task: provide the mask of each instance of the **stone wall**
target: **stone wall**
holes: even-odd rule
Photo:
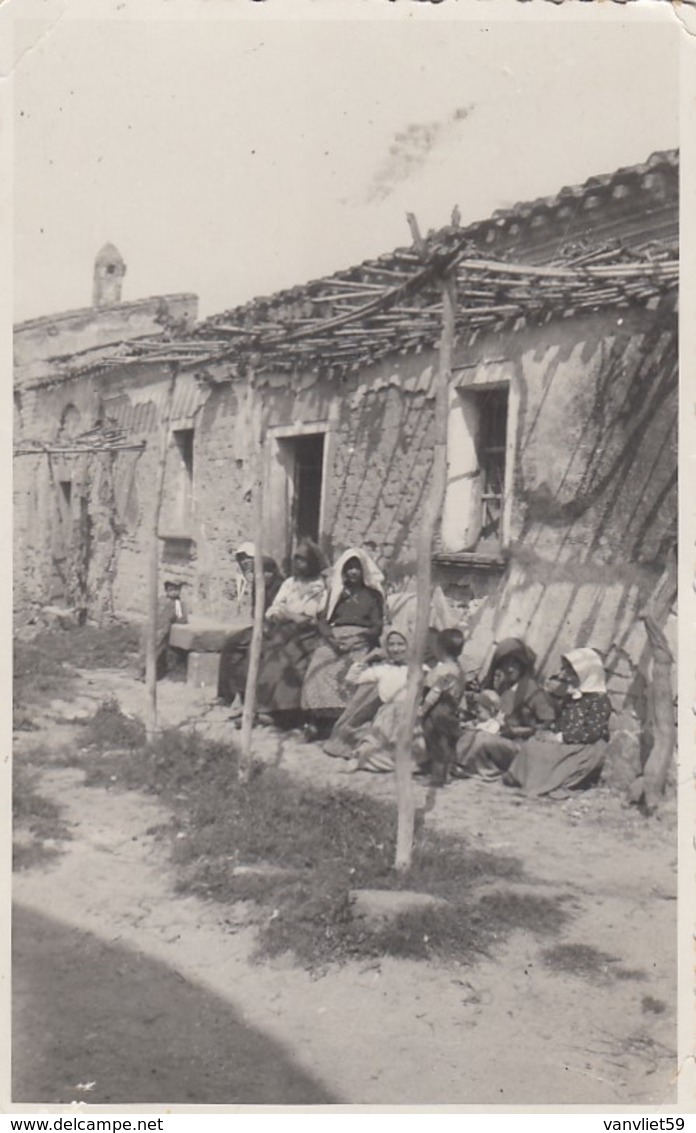
[[[171,321],[191,326],[196,322],[198,301],[194,294],[178,294],[144,299],[97,308],[91,307],[26,321],[15,326],[13,345],[15,372],[15,385],[21,387],[27,382],[38,377],[50,376],[50,360],[67,358],[95,348],[148,335],[160,334],[166,321]]]
[[[644,637],[635,617],[661,575],[676,533],[676,324],[672,311],[592,313],[479,339],[456,352],[454,386],[465,387],[489,363],[504,364],[517,394],[512,497],[504,551],[506,566],[485,576],[484,598],[471,618],[471,663],[483,662],[492,641],[510,633],[524,635],[537,651],[544,669],[556,667],[558,653],[578,643],[629,650],[636,663],[645,659]],[[285,546],[276,448],[295,429],[327,430],[323,541],[329,554],[371,539],[392,577],[413,572],[415,540],[432,461],[434,353],[391,359],[342,380],[327,377],[266,375],[260,392],[266,412],[269,544],[278,556]],[[24,394],[21,425],[26,435],[51,439],[66,405],[77,406],[86,429],[100,407],[146,445],[143,453],[73,458],[73,548],[62,568],[75,571],[75,545],[88,517],[91,542],[88,586],[92,616],[138,618],[144,614],[158,456],[158,423],[165,405],[167,371],[146,364],[113,369]],[[188,602],[195,612],[227,617],[236,611],[234,551],[242,540],[253,538],[253,440],[249,385],[219,365],[201,374],[183,373],[177,380],[172,429],[195,429],[192,498],[186,531],[180,529],[181,460],[173,440],[169,445],[161,530],[172,537],[161,543],[162,573],[189,583]],[[48,458],[32,456],[16,459],[17,605],[56,598],[56,556],[61,533]],[[463,564],[437,568],[436,576],[452,593],[481,592],[480,573]]]
[[[476,344],[457,358],[472,375],[487,357],[512,360],[519,398],[513,504],[505,553],[507,565],[495,579],[488,578],[488,595],[473,613],[467,654],[473,666],[485,663],[493,642],[509,635],[522,636],[536,649],[543,672],[556,669],[560,654],[575,645],[593,645],[614,659],[623,657],[633,675],[648,664],[647,642],[638,614],[659,585],[677,538],[677,425],[678,409],[676,317],[671,309],[596,314],[564,320]],[[478,574],[472,569],[442,566],[435,576],[455,593],[468,585],[476,594]],[[670,616],[671,598],[662,593],[659,611],[676,651],[676,621]]]

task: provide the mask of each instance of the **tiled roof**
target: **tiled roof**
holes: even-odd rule
[[[583,201],[594,195],[598,197],[624,199],[626,190],[639,187],[652,192],[661,176],[677,175],[679,167],[679,150],[668,150],[654,153],[643,163],[622,168],[610,173],[591,177],[579,185],[563,187],[559,192],[549,197],[538,198],[530,202],[519,203],[508,209],[496,210],[491,217],[492,221],[525,219],[542,212],[552,212],[572,201]]]
[[[644,163],[587,179],[581,186],[563,188],[553,196],[519,204],[463,228],[453,225],[428,234],[423,255],[405,246],[361,264],[216,314],[173,342],[164,336],[129,343],[100,361],[101,367],[140,359],[193,365],[225,360],[243,367],[250,363],[258,370],[289,372],[323,368],[340,371],[356,369],[391,354],[417,351],[436,343],[440,334],[442,270],[455,271],[458,286],[457,331],[464,336],[480,329],[514,325],[520,320],[537,321],[601,308],[659,301],[665,295],[675,296],[678,283],[678,150],[655,153]]]

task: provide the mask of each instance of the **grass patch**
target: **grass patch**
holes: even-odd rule
[[[12,732],[28,732],[38,730],[38,725],[34,722],[33,714],[20,706],[13,705],[12,724]]]
[[[145,739],[145,729],[141,720],[125,715],[114,697],[102,702],[93,716],[83,724],[82,742],[86,745],[91,745],[104,749],[132,749],[143,746]]]
[[[666,1010],[666,1005],[664,1001],[657,999],[649,995],[645,995],[641,1001],[642,1012],[656,1015],[663,1014]]]
[[[140,629],[137,625],[116,623],[106,626],[84,626],[67,629],[48,629],[40,631],[29,643],[31,647],[47,654],[60,663],[65,662],[80,669],[127,668],[131,662],[128,654],[138,651],[140,639]]]
[[[15,762],[13,769],[13,869],[20,870],[46,864],[58,855],[60,849],[55,843],[66,840],[68,833],[57,805],[40,794],[37,786],[38,776],[34,770]]]
[[[523,881],[524,874],[518,858],[479,851],[460,839],[425,829],[418,834],[412,870],[403,878],[392,869],[396,830],[396,807],[353,791],[299,783],[278,767],[256,764],[247,782],[239,781],[236,749],[232,745],[212,742],[192,733],[169,730],[151,748],[81,753],[77,758],[91,784],[153,792],[174,811],[169,828],[181,891],[226,903],[246,901],[259,926],[258,957],[290,953],[306,967],[388,955],[420,959],[443,958],[468,962],[488,951],[516,928],[539,934],[555,933],[567,917],[562,900],[515,893],[513,889],[477,895],[475,891],[483,883]],[[354,915],[350,889],[411,889],[445,898],[448,905],[403,914],[384,925]],[[236,866],[261,867],[236,873]]]
[[[129,654],[137,650],[139,645],[139,631],[138,626],[115,624],[102,627],[86,626],[67,629],[47,629],[39,631],[30,641],[15,641],[13,656],[13,693],[16,706],[25,706],[50,697],[67,696],[75,689],[75,675],[70,669],[127,668],[131,662]]]
[[[606,982],[610,980],[627,980],[644,981],[648,975],[642,970],[616,966],[619,958],[597,949],[590,945],[570,943],[571,944],[559,944],[542,952],[542,961],[548,967],[557,972],[574,975],[590,982]]]
[[[15,717],[22,721],[31,719],[30,706],[54,697],[72,694],[76,684],[75,677],[62,661],[33,643],[16,642],[13,651],[13,700]]]

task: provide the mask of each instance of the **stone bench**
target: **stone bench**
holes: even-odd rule
[[[220,655],[225,640],[229,636],[251,625],[249,616],[242,615],[225,621],[208,618],[192,618],[186,623],[171,626],[169,641],[170,646],[187,654],[187,683],[193,687],[204,689],[214,693],[217,689]]]

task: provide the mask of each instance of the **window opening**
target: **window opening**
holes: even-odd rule
[[[179,521],[184,525],[188,524],[191,517],[193,502],[194,441],[194,429],[189,429],[173,430],[173,437],[180,459],[179,479],[177,508]]]
[[[72,439],[78,435],[80,428],[81,416],[76,406],[71,403],[64,408],[61,416],[58,435],[59,439],[63,441]]]
[[[508,405],[508,389],[486,389],[477,395],[479,414],[479,429],[477,447],[478,462],[481,474],[481,541],[500,541],[503,509],[506,461]]]
[[[187,477],[192,479],[193,473],[193,465],[194,433],[194,429],[184,429],[180,430],[174,430],[174,438],[182,460]]]
[[[458,390],[448,417],[447,486],[443,510],[441,535],[443,551],[452,553],[467,552],[497,555],[508,538],[507,526],[509,510],[510,475],[508,445],[508,425],[511,408],[510,384],[506,383],[472,384]]]
[[[58,481],[58,499],[57,497],[59,519],[62,531],[62,539],[68,542],[72,539],[72,481],[62,479]]]

